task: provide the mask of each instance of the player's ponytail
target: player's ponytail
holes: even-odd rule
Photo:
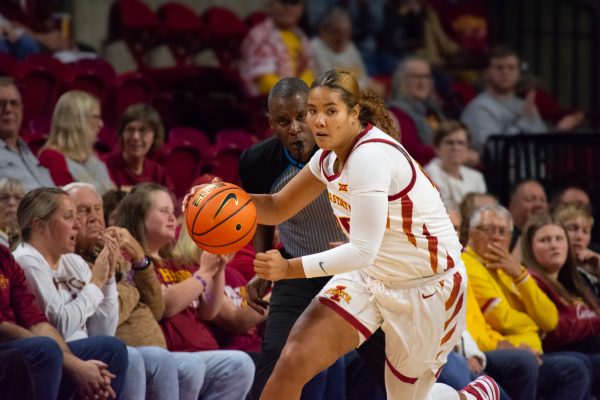
[[[359,120],[364,125],[370,123],[389,135],[397,139],[399,138],[399,133],[393,122],[388,110],[385,107],[383,100],[380,95],[370,90],[361,90],[358,103],[360,107]]]
[[[326,87],[340,92],[342,100],[351,110],[357,103],[360,107],[359,119],[362,125],[367,125],[369,122],[396,139],[399,135],[381,97],[373,91],[361,91],[356,79],[350,72],[340,69],[333,69],[325,72],[318,76],[311,86],[311,89],[319,87]]]

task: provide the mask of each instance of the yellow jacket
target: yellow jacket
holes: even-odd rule
[[[469,280],[469,289],[467,301],[467,328],[483,351],[494,350],[499,340],[507,340],[512,344],[516,346],[524,344],[535,350],[542,351],[540,333],[554,330],[558,322],[558,310],[554,304],[538,286],[525,269],[522,275],[515,279],[511,278],[501,270],[488,269],[484,266],[483,259],[474,252],[471,247],[467,247],[461,256],[466,267]],[[473,311],[474,303],[469,298],[474,299],[487,324],[482,324]],[[496,331],[491,334],[490,330]]]

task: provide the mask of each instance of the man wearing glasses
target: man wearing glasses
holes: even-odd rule
[[[0,178],[8,177],[20,181],[26,191],[41,187],[55,186],[47,169],[41,166],[37,158],[29,149],[23,140],[19,138],[23,115],[23,106],[20,94],[12,78],[0,77]]]
[[[566,398],[586,398],[592,377],[584,356],[574,353],[555,352],[543,354],[540,334],[554,330],[558,322],[558,312],[556,306],[540,289],[524,267],[510,254],[509,248],[513,227],[511,213],[501,205],[483,206],[476,210],[470,220],[469,243],[461,257],[465,264],[468,276],[469,294],[473,296],[487,324],[475,325],[469,315],[474,313],[467,308],[467,328],[482,351],[488,351],[508,349],[521,349],[530,353],[537,359],[537,388],[530,388],[527,398],[561,399]]]

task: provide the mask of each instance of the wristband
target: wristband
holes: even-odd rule
[[[194,274],[193,276],[201,285],[202,283],[203,288],[203,292],[206,292],[207,284],[207,283],[201,276]]]
[[[131,268],[136,271],[138,271],[143,270],[147,268],[151,265],[151,261],[148,257],[144,256],[142,260],[138,262],[135,262],[131,264]]]

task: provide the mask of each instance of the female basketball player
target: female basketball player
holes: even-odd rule
[[[396,140],[377,127],[393,134],[392,125],[379,97],[360,92],[355,78],[346,71],[330,70],[318,77],[312,85],[309,96],[307,121],[320,148],[306,167],[279,192],[272,195],[253,195],[260,224],[276,225],[296,214],[327,188],[334,213],[350,239],[348,243],[317,254],[286,260],[275,250],[257,254],[254,265],[258,276],[272,280],[335,275],[295,324],[273,373],[262,394],[261,399],[299,398],[303,385],[338,358],[363,343],[380,325],[386,334],[386,386],[389,399],[497,399],[498,388],[491,378],[482,377],[459,393],[444,385],[435,383],[436,375],[464,330],[464,298],[466,275],[460,259],[461,246],[438,193],[419,166]]]

